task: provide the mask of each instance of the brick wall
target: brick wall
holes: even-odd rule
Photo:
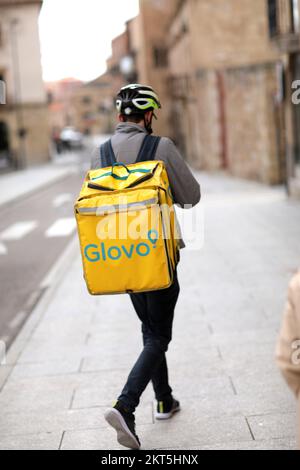
[[[282,166],[283,155],[282,136],[276,126],[281,122],[282,110],[276,103],[274,98],[277,91],[276,62],[281,58],[269,42],[266,3],[262,0],[230,0],[223,2],[216,0],[186,0],[174,18],[169,30],[170,38],[170,75],[178,81],[181,76],[185,76],[190,85],[185,96],[177,99],[177,114],[182,114],[181,118],[177,117],[177,123],[181,122],[182,135],[180,145],[187,158],[195,167],[210,170],[227,168],[233,175],[273,183],[281,182],[283,177]]]
[[[249,178],[272,184],[280,182],[280,158],[278,151],[276,129],[276,106],[274,98],[276,91],[276,76],[274,64],[245,68],[228,70],[225,74],[226,94],[226,121],[228,166],[232,174],[242,177]]]
[[[37,164],[48,161],[50,157],[49,152],[49,137],[50,133],[49,124],[49,117],[47,105],[39,104],[23,104],[22,111],[24,124],[27,131],[26,137],[24,140],[26,152],[26,161],[27,165]],[[17,119],[15,110],[11,109],[0,112],[0,121],[4,121],[8,124],[9,130],[10,149],[15,160],[17,157],[19,162],[21,160],[20,149],[20,143],[17,132]]]

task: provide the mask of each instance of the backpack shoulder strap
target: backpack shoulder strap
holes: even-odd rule
[[[144,139],[141,146],[139,153],[136,160],[136,163],[146,161],[153,160],[155,157],[156,152],[160,139],[160,137],[156,136],[152,136],[147,134]]]
[[[116,163],[116,159],[112,146],[111,139],[110,139],[100,146],[100,152],[101,164],[102,168],[107,167],[113,165],[113,163]]]

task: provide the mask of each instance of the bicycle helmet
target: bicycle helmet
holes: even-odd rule
[[[154,90],[149,86],[138,84],[129,84],[129,85],[122,87],[119,91],[116,98],[116,107],[118,112],[125,115],[129,116],[132,114],[138,114],[143,115],[146,111],[162,108],[158,97]]]

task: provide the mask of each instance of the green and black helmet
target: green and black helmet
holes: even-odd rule
[[[129,116],[133,114],[135,115],[139,114],[144,115],[147,111],[162,108],[158,97],[154,90],[149,86],[138,84],[129,84],[129,85],[122,87],[119,91],[116,98],[116,107],[118,112],[125,115]]]

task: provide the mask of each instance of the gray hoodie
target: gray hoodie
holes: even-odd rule
[[[175,204],[184,207],[185,204],[193,206],[199,202],[201,196],[199,183],[196,181],[189,168],[181,156],[174,143],[168,138],[162,137],[159,143],[156,154],[155,159],[163,161],[165,163],[172,192]],[[127,123],[119,123],[116,127],[114,135],[112,137],[112,146],[117,160],[127,164],[134,163],[136,159],[143,140],[147,131],[138,124],[126,122]],[[96,169],[101,168],[100,149],[99,147],[93,151],[91,161],[91,169]]]

